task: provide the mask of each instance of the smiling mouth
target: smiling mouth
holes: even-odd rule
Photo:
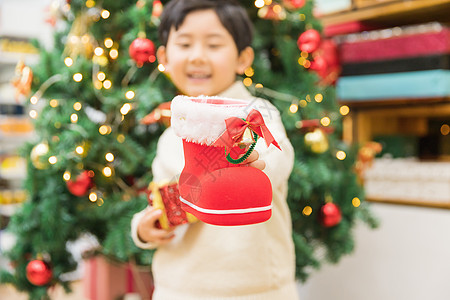
[[[207,79],[211,78],[211,75],[209,74],[188,74],[188,78],[196,80]]]

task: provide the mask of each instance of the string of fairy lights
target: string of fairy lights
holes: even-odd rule
[[[82,55],[86,49],[92,48],[91,60],[93,64],[92,83],[93,88],[98,91],[114,89],[114,84],[104,69],[110,62],[118,59],[120,54],[118,43],[108,36],[104,38],[101,42],[93,41],[93,37],[89,33],[86,25],[86,29],[80,31],[78,27],[75,33],[71,31],[68,37],[71,46],[85,49],[77,52],[69,51],[63,59],[65,67],[75,70],[71,78],[76,84],[88,79],[82,73],[76,71],[75,55]],[[248,67],[244,73],[243,84],[247,87],[260,90],[276,99],[290,102],[289,113],[294,114],[300,109],[304,108],[312,101],[319,103],[326,100],[322,94],[306,95],[304,99],[299,99],[295,96],[282,93],[265,88],[261,83],[254,83],[252,79],[255,73],[254,68]],[[48,163],[53,166],[59,162],[58,155],[76,155],[80,157],[86,156],[88,148],[84,142],[74,146],[73,153],[60,153],[56,155],[49,155],[50,150],[48,143],[44,141],[34,147],[31,154],[33,164],[38,168],[44,169],[48,167],[39,160],[42,156],[48,157]],[[118,112],[121,116],[121,122],[129,112],[133,110],[136,92],[128,86],[124,86],[122,81],[124,103],[118,107]],[[116,158],[113,152],[109,150],[105,150],[103,163],[98,163],[97,168],[102,175],[107,178],[115,177],[114,162]],[[274,3],[270,0],[255,0],[254,5],[261,10],[259,14],[263,18],[263,9],[269,7],[282,19],[288,17],[283,13],[284,9],[280,4]],[[32,105],[36,106],[47,88],[53,83],[64,80],[62,76],[55,76],[42,84],[40,88],[29,100]],[[87,9],[97,8],[97,13],[93,15],[91,21],[96,22],[110,18],[111,14],[108,10],[97,7],[96,1],[88,0],[84,3]],[[123,133],[114,132],[114,125],[105,121],[99,123],[98,130],[100,135],[116,134],[116,138],[119,143],[124,143],[126,138]],[[319,144],[318,153],[328,150],[328,143],[323,145],[324,132],[315,130],[305,134],[305,141],[321,141]],[[73,105],[73,110],[70,114],[70,123],[76,125],[79,120],[79,113],[84,107],[80,101],[76,101]],[[89,200],[99,206],[103,204],[102,192],[92,188],[88,194]],[[311,66],[308,52],[301,51],[297,63],[307,69]],[[324,128],[332,126],[332,119],[328,116],[323,116],[318,122]],[[61,100],[55,99],[49,99],[47,104],[54,109],[61,105]],[[335,157],[339,160],[346,160],[347,154],[342,150],[336,150]],[[37,119],[39,115],[38,108],[31,108],[28,115],[33,119]],[[339,111],[342,116],[347,116],[350,112],[349,106],[342,105]],[[66,170],[63,174],[63,180],[68,182],[74,178],[70,171]],[[307,205],[302,212],[305,216],[312,214],[312,208]],[[70,3],[66,3],[61,9],[65,14],[70,12]],[[306,21],[306,15],[297,13],[294,17],[302,21]],[[156,68],[159,73],[165,73],[164,65],[158,64]],[[356,197],[351,201],[356,208],[360,205],[360,200]],[[154,5],[158,5],[158,9],[162,9],[161,1],[153,1]],[[89,175],[92,179],[97,174],[92,170],[88,170]],[[303,126],[301,120],[295,124],[299,130]],[[61,128],[61,122],[54,122],[55,128]],[[78,169],[83,170],[83,163],[78,163]],[[118,187],[123,186],[118,178]],[[137,68],[134,64],[132,68]]]

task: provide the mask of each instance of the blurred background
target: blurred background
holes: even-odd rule
[[[340,70],[336,85],[336,95],[342,109],[348,109],[344,119],[343,140],[363,144],[374,140],[384,148],[374,161],[369,153],[367,159],[372,161],[365,174],[364,185],[373,213],[379,220],[380,225],[375,231],[357,223],[354,229],[355,248],[353,253],[334,265],[324,265],[305,282],[299,284],[300,299],[373,300],[421,299],[450,300],[450,291],[447,286],[450,275],[450,159],[450,28],[450,0],[317,0],[315,14],[324,26],[324,36],[338,44]],[[29,65],[37,64],[39,57],[29,40],[37,39],[49,50],[53,44],[52,4],[56,1],[44,0],[0,0],[0,256],[0,267],[6,269],[11,263],[1,254],[14,245],[14,237],[5,230],[11,216],[26,198],[23,183],[26,177],[26,162],[18,153],[21,146],[35,137],[30,115],[23,103],[17,100],[17,88],[12,83],[20,67],[19,62]],[[63,295],[59,289],[54,292],[55,299],[88,299],[84,293],[82,281],[86,270],[81,258],[81,252],[96,243],[87,238],[69,246],[81,265],[69,278],[76,283],[74,293],[70,296]],[[26,294],[17,294],[12,286],[0,284],[0,299],[26,299]]]

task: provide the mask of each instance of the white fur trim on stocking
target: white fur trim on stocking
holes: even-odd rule
[[[192,142],[209,145],[215,141],[226,129],[225,119],[232,117],[246,118],[248,114],[253,108],[247,101],[243,100],[220,97],[201,96],[197,97],[177,96],[172,100],[171,107],[172,114],[171,119],[171,125],[176,134],[186,140]]]

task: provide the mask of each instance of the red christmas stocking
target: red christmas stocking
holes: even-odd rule
[[[250,154],[238,144],[242,141],[246,128],[250,129],[255,137],[259,136],[264,138],[268,147],[271,143],[280,148],[266,127],[260,113],[250,107],[247,102],[240,100],[212,97],[194,97],[176,96],[171,104],[172,116],[171,121],[175,133],[183,138],[183,143],[185,159],[185,166],[179,178],[180,199],[182,208],[206,223],[226,226],[256,224],[270,219],[272,204],[272,190],[270,180],[261,170],[239,164]],[[237,159],[244,154],[244,158]]]

